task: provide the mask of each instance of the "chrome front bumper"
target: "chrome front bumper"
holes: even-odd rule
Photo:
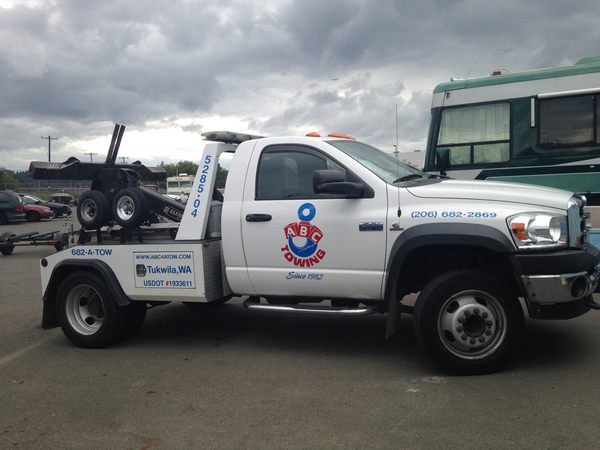
[[[579,300],[592,294],[595,290],[598,284],[599,278],[599,273],[596,269],[593,273],[583,272],[567,274],[551,275],[524,275],[521,277],[524,285],[528,302],[535,304],[550,304],[570,302]]]

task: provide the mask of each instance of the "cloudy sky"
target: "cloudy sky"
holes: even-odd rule
[[[97,162],[107,153],[114,122],[128,125],[119,154],[148,164],[198,158],[202,143],[199,132],[224,129],[265,135],[304,134],[309,131],[348,133],[391,152],[395,141],[395,104],[398,108],[400,150],[405,151],[425,148],[432,88],[452,77],[483,76],[498,68],[515,70],[572,64],[582,56],[600,55],[600,1],[587,1],[389,0],[134,0],[0,0],[0,167],[25,170],[31,160],[47,160],[47,143],[41,136],[59,137],[52,144],[52,161],[64,161],[67,157],[90,158],[84,153],[95,152]]]

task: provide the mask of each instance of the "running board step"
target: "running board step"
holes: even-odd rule
[[[273,304],[264,304],[254,299],[257,297],[250,297],[243,303],[244,307],[251,310],[264,311],[272,311],[296,313],[338,314],[349,315],[366,315],[375,313],[379,311],[378,306],[368,306],[352,308],[318,305],[314,305],[282,304],[277,305]]]

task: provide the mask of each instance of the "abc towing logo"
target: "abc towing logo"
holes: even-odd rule
[[[287,245],[280,249],[284,254],[286,260],[298,267],[310,267],[322,261],[327,253],[323,249],[318,248],[319,243],[323,237],[323,232],[315,225],[313,225],[309,222],[316,216],[316,209],[314,205],[310,203],[303,203],[298,210],[298,217],[300,221],[291,223],[284,227],[284,232],[287,239]],[[302,239],[304,239],[303,245],[298,245]]]

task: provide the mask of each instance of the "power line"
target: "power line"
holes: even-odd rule
[[[57,140],[60,138],[52,137],[49,134],[47,137],[43,137],[42,135],[41,139],[45,139],[48,140],[48,160],[50,163],[51,159],[51,140]]]
[[[90,157],[90,162],[93,162],[93,155],[97,155],[99,153],[88,152],[90,153],[84,153],[85,155],[89,155]]]

